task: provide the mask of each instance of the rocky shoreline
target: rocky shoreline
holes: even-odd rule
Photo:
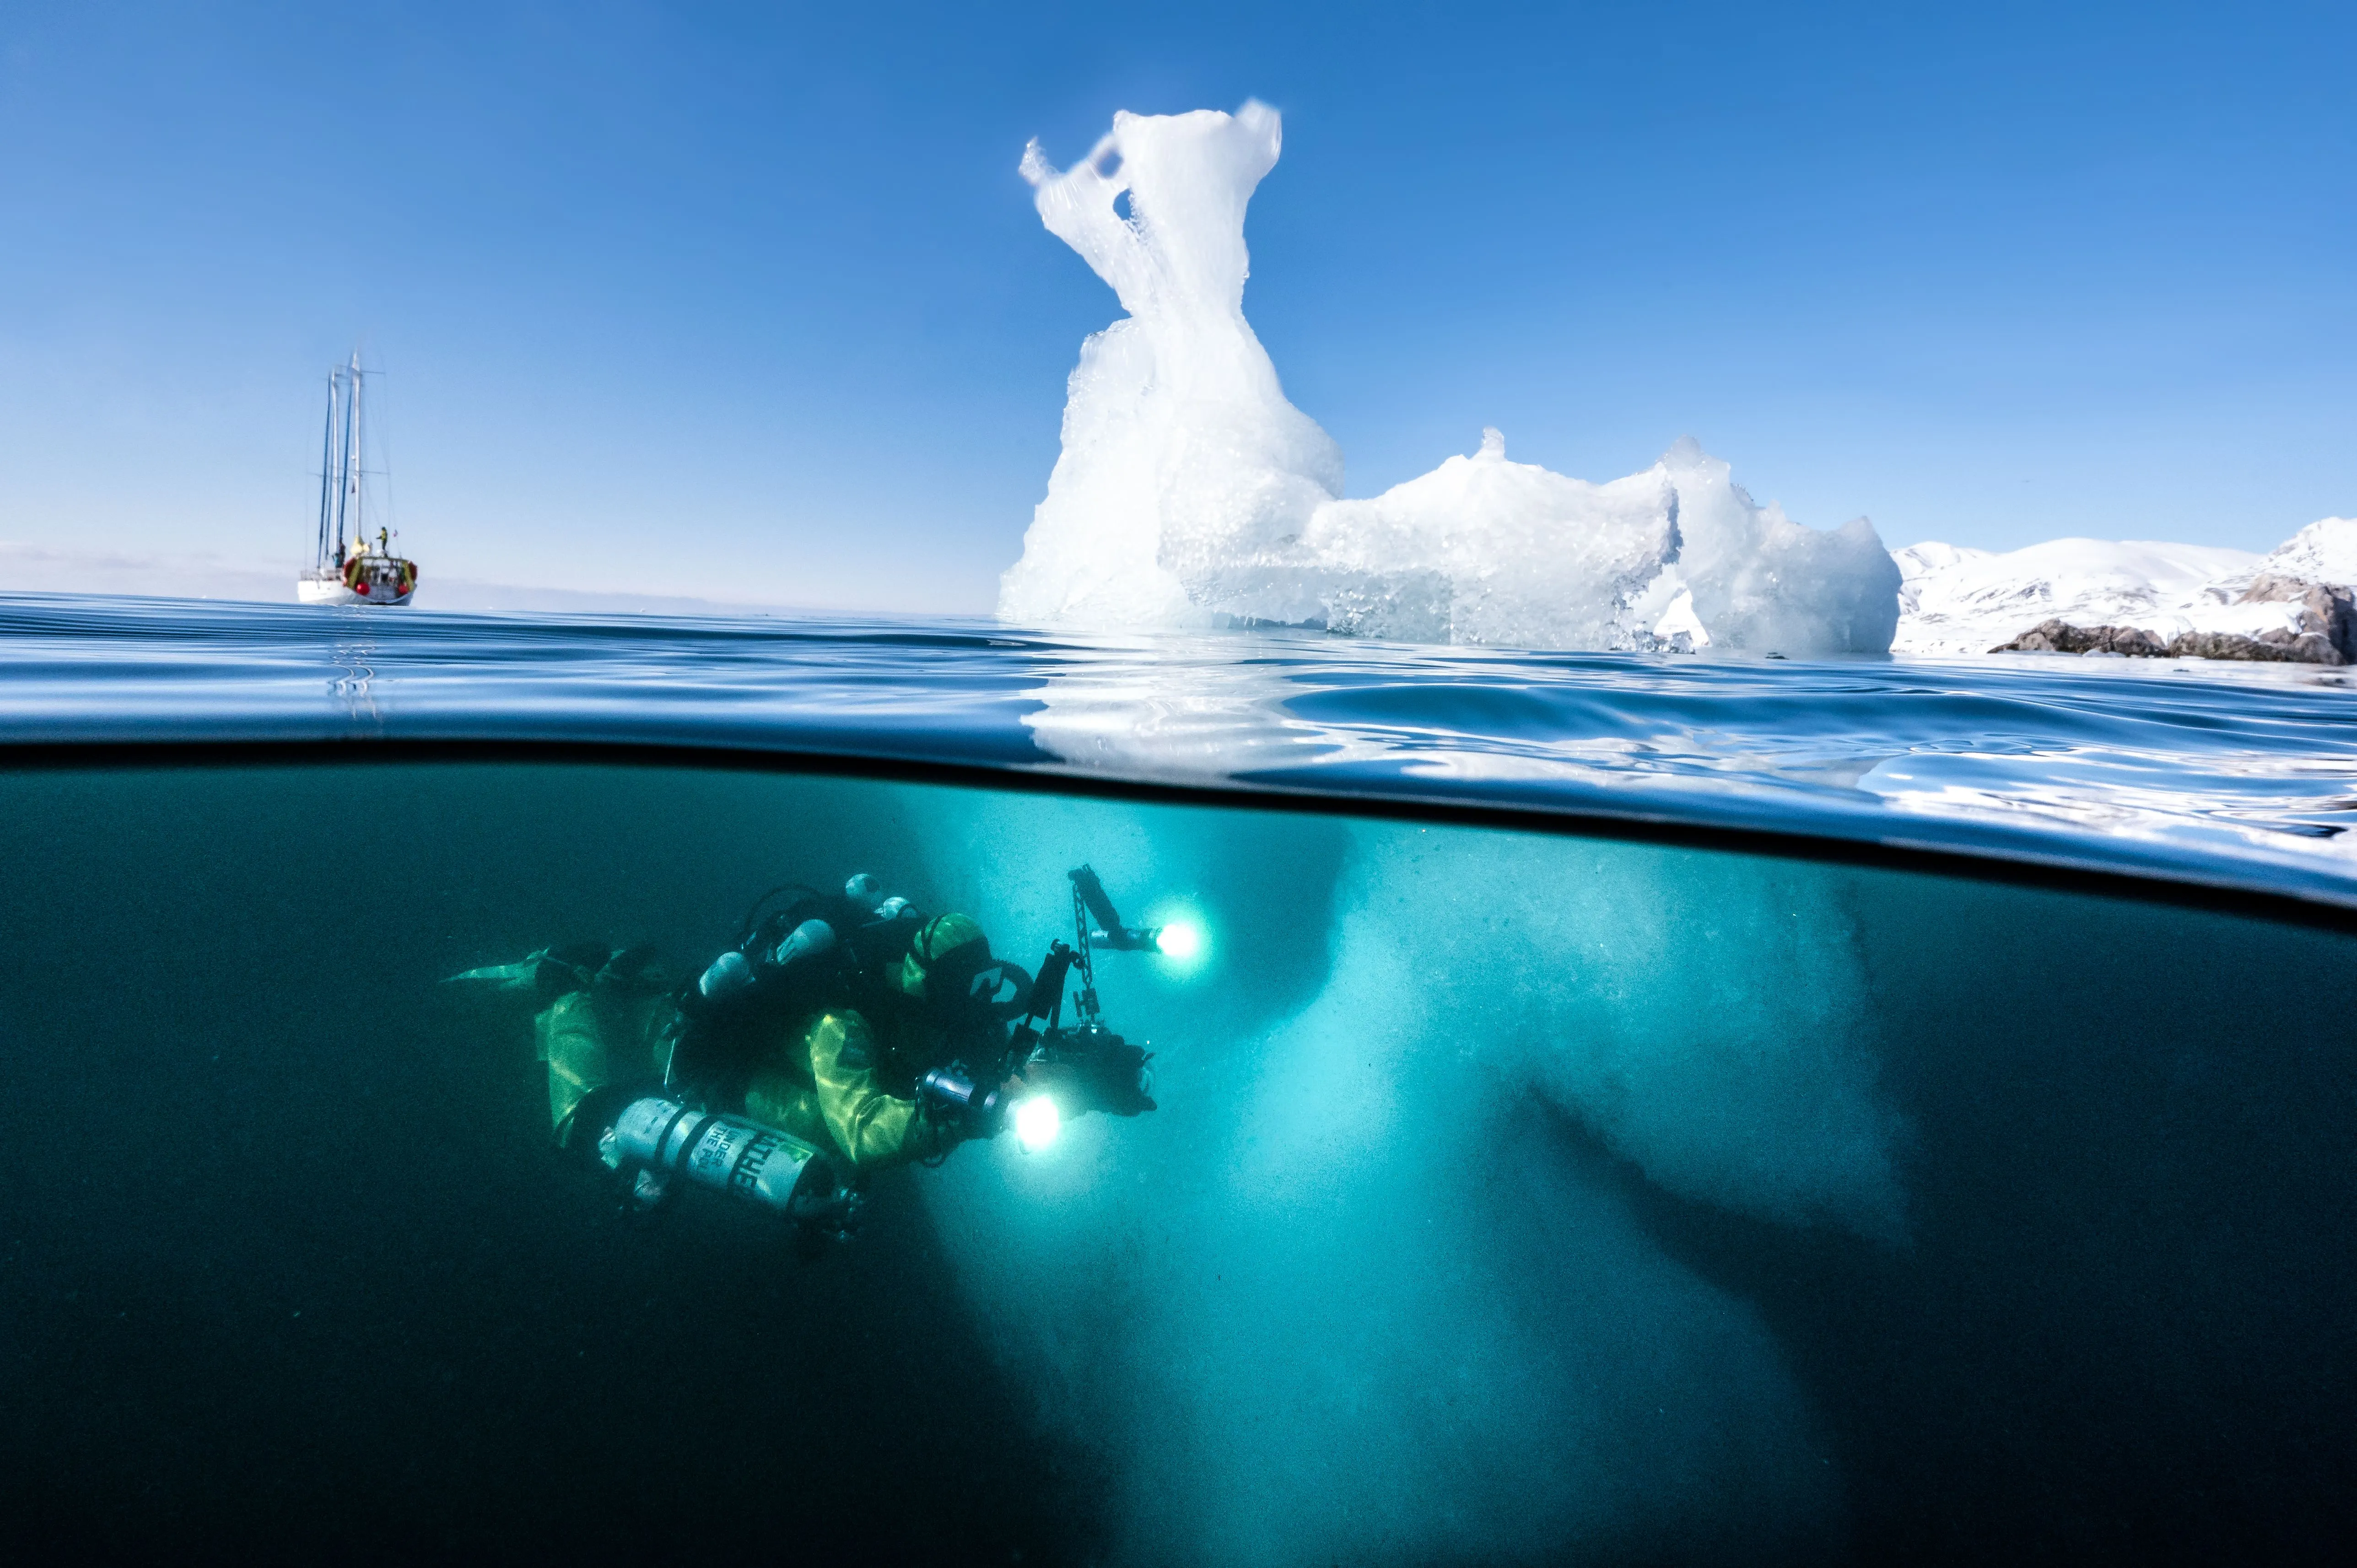
[[[2277,662],[2330,666],[2357,666],[2357,518],[2334,516],[2310,524],[2265,555],[2221,546],[2069,538],[1999,553],[1929,542],[1892,552],[1902,576],[1893,653],[1945,658],[2018,653]]]
[[[2330,665],[2357,663],[2357,605],[2349,587],[2311,582],[2264,572],[2235,600],[2240,604],[2282,603],[2297,607],[2295,626],[2255,633],[2190,630],[2165,639],[2147,628],[2124,625],[2075,626],[2061,618],[2050,618],[2015,639],[1989,650],[1991,653],[2034,652],[2298,662]]]

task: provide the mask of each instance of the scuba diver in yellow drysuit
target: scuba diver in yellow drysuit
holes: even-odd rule
[[[546,1064],[551,1121],[559,1148],[589,1154],[630,1181],[642,1207],[661,1202],[675,1178],[748,1197],[788,1214],[807,1231],[841,1235],[849,1230],[862,1174],[898,1162],[937,1162],[959,1143],[1015,1126],[1028,1142],[1068,1110],[1134,1115],[1150,1108],[1143,1051],[1100,1024],[1084,953],[1055,942],[1039,979],[994,956],[981,926],[961,913],[928,918],[861,874],[834,896],[795,885],[770,890],[748,916],[737,940],[689,985],[672,988],[645,949],[545,949],[519,962],[452,976],[532,996],[537,1056]],[[1079,964],[1083,976],[1082,1023],[1059,1026],[1067,971]]]
[[[536,1055],[547,1064],[552,1124],[561,1145],[572,1146],[576,1112],[588,1096],[612,1086],[657,1079],[676,1083],[689,1072],[710,1084],[716,1102],[827,1152],[849,1171],[942,1156],[972,1130],[914,1096],[919,1074],[943,1060],[959,1025],[986,1022],[935,1004],[934,991],[962,1002],[976,972],[990,963],[987,938],[969,916],[952,914],[910,925],[905,954],[884,969],[882,993],[860,997],[855,982],[834,998],[807,997],[811,1008],[768,1006],[709,1030],[725,1037],[687,1047],[694,1008],[665,992],[659,976],[636,950],[604,956],[595,971],[580,961],[587,953],[534,955],[539,967],[559,966],[556,985],[572,983],[533,1017]],[[675,1058],[692,1048],[700,1058],[691,1066]]]
[[[886,971],[881,996],[849,995],[795,1017],[771,1006],[730,1032],[738,1036],[696,1066],[726,1084],[719,1097],[728,1107],[838,1155],[844,1168],[863,1170],[945,1155],[970,1130],[913,1098],[918,1075],[942,1057],[959,1024],[976,1024],[984,1018],[959,1018],[955,1007],[928,1007],[937,971],[951,1000],[964,1000],[967,991],[949,991],[953,980],[967,983],[990,960],[990,940],[967,915],[942,915],[914,929],[901,961]],[[633,1078],[680,1078],[673,1066],[689,1020],[673,997],[632,995],[630,981],[601,996],[602,968],[581,991],[566,993],[532,1019],[537,1054],[549,1064],[549,1117],[562,1144],[571,1140],[575,1111],[588,1093]]]

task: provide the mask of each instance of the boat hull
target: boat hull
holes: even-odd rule
[[[404,559],[370,553],[352,558],[341,570],[325,567],[296,579],[297,601],[306,604],[350,604],[393,607],[409,604],[418,577],[414,564]]]

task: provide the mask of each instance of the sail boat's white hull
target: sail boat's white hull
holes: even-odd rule
[[[407,605],[414,592],[417,571],[413,564],[403,559],[371,553],[358,557],[351,569],[339,573],[326,567],[297,578],[296,585],[298,599],[303,604],[361,604],[388,607]]]

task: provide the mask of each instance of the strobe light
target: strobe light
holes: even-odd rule
[[[1155,950],[1164,955],[1181,961],[1191,961],[1200,954],[1203,945],[1203,934],[1200,927],[1189,921],[1176,921],[1157,929],[1155,933]]]
[[[1012,1128],[1019,1144],[1027,1153],[1039,1153],[1052,1145],[1060,1133],[1061,1113],[1054,1101],[1045,1093],[1031,1096],[1017,1102],[1012,1111]]]

